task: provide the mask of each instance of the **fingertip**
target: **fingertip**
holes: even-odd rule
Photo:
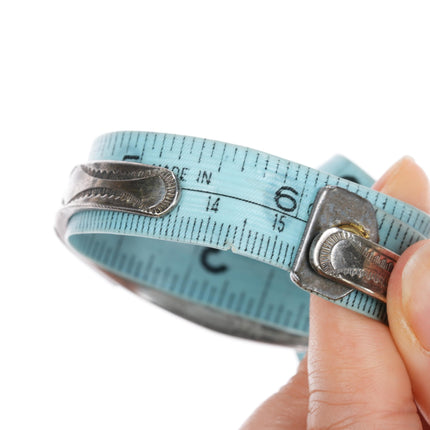
[[[424,170],[417,164],[413,158],[409,156],[405,156],[393,165],[373,186],[374,189],[388,195],[393,196],[426,212],[430,212],[430,182]]]

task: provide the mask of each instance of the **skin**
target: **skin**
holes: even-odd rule
[[[310,296],[310,325],[308,354],[299,365],[296,375],[276,393],[262,404],[244,424],[240,430],[313,430],[370,429],[413,430],[430,429],[427,423],[430,419],[430,318],[430,287],[430,239],[412,246],[401,256],[390,277],[387,296],[389,327],[364,316],[343,308],[316,296]],[[404,157],[387,171],[373,187],[377,190],[402,200],[430,214],[430,185],[425,173],[410,157]]]

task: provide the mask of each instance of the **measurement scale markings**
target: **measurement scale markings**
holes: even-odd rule
[[[296,213],[299,214],[300,208],[300,206],[303,200],[305,189],[307,188],[308,184],[308,179],[310,171],[310,168],[307,168],[305,175],[304,186],[303,184],[302,190],[300,194],[300,197],[297,203]],[[298,178],[298,172],[297,174],[296,181]],[[298,170],[299,172],[299,167]]]
[[[125,133],[121,135],[120,144],[119,143],[120,148],[122,148],[124,141],[124,139]]]
[[[230,292],[229,297],[228,295],[227,307],[230,311],[232,309],[233,305],[236,295],[234,292]]]
[[[245,168],[245,165],[248,154],[248,150],[246,148],[244,158],[241,169],[242,173],[243,172]]]
[[[234,164],[235,160],[237,153],[238,149],[236,146],[234,149],[234,150],[233,160],[232,160]]]
[[[286,170],[283,181],[284,185],[286,183],[289,173],[290,163],[291,162],[287,161]]]
[[[281,241],[278,249],[278,253],[277,255],[276,262],[279,263],[279,259],[280,259],[281,252],[283,245],[283,241]]]
[[[266,172],[267,174],[268,167],[270,156],[267,156],[267,157],[264,170],[263,177],[264,179],[266,176]]]
[[[159,157],[160,158],[162,158],[163,152],[164,152],[165,142],[167,136],[166,133],[163,137],[163,138],[160,150]]]
[[[270,242],[271,238],[269,235],[267,242],[265,251],[264,256],[264,258],[266,258]]]
[[[226,146],[228,145],[224,144],[222,154],[220,160],[220,162],[218,168],[218,172],[222,171],[221,170],[221,169],[223,162],[224,155],[226,150]]]
[[[250,229],[248,230],[248,234],[246,243],[244,252],[247,252],[248,250],[248,246],[250,238],[252,233]]]
[[[254,239],[251,250],[251,254],[255,253],[254,252],[255,245],[257,240],[258,234],[259,234],[257,230],[255,233]]]
[[[240,238],[239,242],[238,249],[241,249],[241,246],[244,233],[247,221],[247,220],[246,218],[243,222],[243,225]]]
[[[282,264],[283,265],[285,265],[285,263],[288,253],[289,247],[289,243],[287,243],[283,259]]]
[[[318,181],[320,176],[320,172],[318,170],[316,176],[315,174],[314,188],[318,187],[317,186]]]
[[[305,309],[304,310],[304,305],[302,302],[297,309],[296,318],[294,322],[293,327],[297,329],[299,328],[301,319]]]
[[[271,321],[269,320],[271,320],[271,316],[273,311],[273,304],[269,304],[266,310],[265,317],[264,316],[265,320]]]
[[[241,313],[243,304],[245,297],[245,293],[242,291],[239,296],[238,301],[236,305],[235,310],[237,313]]]
[[[214,298],[216,291],[216,287],[212,286],[209,293],[208,299],[208,303],[211,304],[213,303]]]
[[[158,134],[156,133],[155,132],[152,146],[151,150],[152,149],[153,152],[154,150],[157,139]]]
[[[203,217],[200,222],[200,224],[196,239],[198,241],[200,237],[201,232],[203,223]]]
[[[274,320],[275,324],[279,324],[279,321],[281,317],[284,310],[284,308],[283,304],[280,304],[278,307]]]
[[[167,218],[167,224],[166,226],[164,235],[167,236],[169,227],[170,226],[171,218],[171,214],[169,214]]]
[[[179,207],[178,205],[175,218],[172,229],[171,234],[171,238],[173,238],[174,234],[175,226],[176,228],[177,220],[179,211]]]
[[[190,238],[192,239],[194,236],[194,231],[197,220],[197,218],[194,218],[194,222],[192,228]]]
[[[148,138],[148,133],[146,133],[145,136],[144,143],[143,141],[142,149],[140,157],[141,161],[142,159],[143,161],[144,153],[146,146]]]
[[[115,151],[116,144],[116,140],[118,136],[116,134],[115,136],[111,136],[109,139],[108,145],[111,147],[111,156],[113,156]],[[112,143],[112,138],[114,141],[114,143]]]
[[[177,286],[178,275],[176,274],[175,273],[172,277],[172,279],[171,284],[169,288],[171,292],[175,291],[175,290]]]
[[[229,281],[227,279],[223,284],[220,290],[219,295],[217,302],[217,306],[221,307],[223,303],[227,290],[227,289],[229,285]]]
[[[259,248],[257,254],[259,256],[261,255],[261,251],[262,245],[264,238],[264,233],[263,233],[261,238]]]
[[[127,267],[126,269],[127,273],[134,273],[133,268],[135,261],[135,256],[133,253],[128,259],[127,263]]]
[[[130,152],[129,151],[130,144],[132,139],[132,133],[128,133],[128,139],[126,147],[126,153]]]
[[[201,151],[199,157],[198,162],[200,165],[202,157],[206,142],[206,139],[204,139],[201,147]]]
[[[393,218],[389,226],[387,234],[383,242],[383,246],[386,247],[387,241],[390,238],[392,229],[394,224],[394,218]]]
[[[226,246],[228,242],[227,243],[227,238],[228,238],[231,227],[230,223],[227,227],[227,230],[225,235],[224,242],[223,246]]]
[[[219,240],[220,242],[221,235],[224,225],[224,223],[221,223],[217,239],[216,245],[219,246]]]
[[[213,242],[213,238],[216,226],[216,221],[214,221],[211,235],[209,242],[212,244]]]
[[[258,318],[260,317],[262,312],[267,295],[273,279],[274,275],[274,269],[271,269],[266,280],[264,287],[263,287],[257,307],[255,316]]]
[[[165,219],[166,218],[161,218],[161,222],[159,228],[159,235],[162,236],[162,230]]]
[[[136,265],[133,273],[135,278],[140,279],[142,278],[142,274],[141,273],[143,265],[144,264],[142,260],[138,260],[137,264]]]
[[[290,327],[291,316],[292,318],[292,313],[291,309],[288,309],[285,314],[284,321],[283,325],[288,327],[289,325]]]
[[[207,221],[207,223],[203,239],[203,242],[206,242],[206,239],[209,227],[211,221],[211,217],[209,217]]]
[[[232,238],[232,243],[235,243],[236,239],[237,232],[238,228],[237,224],[234,229],[233,240]]]
[[[188,281],[192,271],[195,264],[194,262],[191,262],[188,266],[182,280],[180,287],[179,293],[182,295],[185,291],[187,284],[188,286]]]
[[[176,138],[178,137],[175,135],[173,135],[172,144],[171,142],[170,152],[174,151],[173,150],[173,148]]]
[[[250,297],[246,306],[245,314],[247,315],[251,315],[253,306],[254,304],[254,299],[251,297]]]
[[[185,142],[185,135],[182,140],[181,146],[178,158],[179,160],[181,159],[184,146]]]
[[[221,193],[189,188],[182,187],[182,190],[195,192],[214,195],[222,197],[230,198],[236,200],[255,205],[281,214],[289,216],[289,217],[305,223],[308,221],[293,215],[289,212],[280,210],[263,204],[246,199],[235,196],[230,195]]]
[[[121,249],[121,247],[124,241],[124,236],[118,236],[116,239],[116,243],[114,249],[113,248],[112,258],[110,264],[113,268],[118,261],[118,257]]]
[[[208,286],[208,281],[206,280],[204,280],[201,286],[200,293],[199,291],[198,300],[202,302],[205,295],[206,290]]]

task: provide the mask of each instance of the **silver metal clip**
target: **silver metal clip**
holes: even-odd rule
[[[377,222],[374,208],[369,201],[342,188],[329,186],[320,190],[313,207],[291,274],[291,279],[302,288],[334,300],[338,300],[356,289],[385,302],[389,276],[399,256],[378,244],[379,238]]]
[[[64,206],[58,213],[56,223],[56,230],[60,237],[64,236],[65,231],[68,220],[75,212],[88,209],[100,209],[118,211],[154,217],[163,216],[175,207],[179,199],[180,191],[178,182],[174,174],[166,168],[131,162],[105,161],[96,161],[75,167],[71,174],[69,186],[63,201]]]

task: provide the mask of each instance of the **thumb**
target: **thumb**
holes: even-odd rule
[[[430,368],[430,240],[417,243],[409,248],[399,259],[390,278],[387,296],[387,308],[391,333],[407,369],[411,382],[414,397],[427,421],[430,422],[430,386],[429,382]],[[383,177],[374,187],[385,194],[392,194],[391,188],[397,184],[397,195],[404,187],[405,193],[403,200],[425,211],[430,212],[430,186],[425,174],[411,159],[404,159],[397,167],[388,172],[389,182]],[[409,185],[413,182],[413,188]]]
[[[396,265],[391,277],[387,297],[387,308],[391,333],[407,369],[411,382],[414,397],[424,417],[430,423],[430,387],[429,382],[430,376],[430,240],[417,243],[409,248],[401,257]]]

